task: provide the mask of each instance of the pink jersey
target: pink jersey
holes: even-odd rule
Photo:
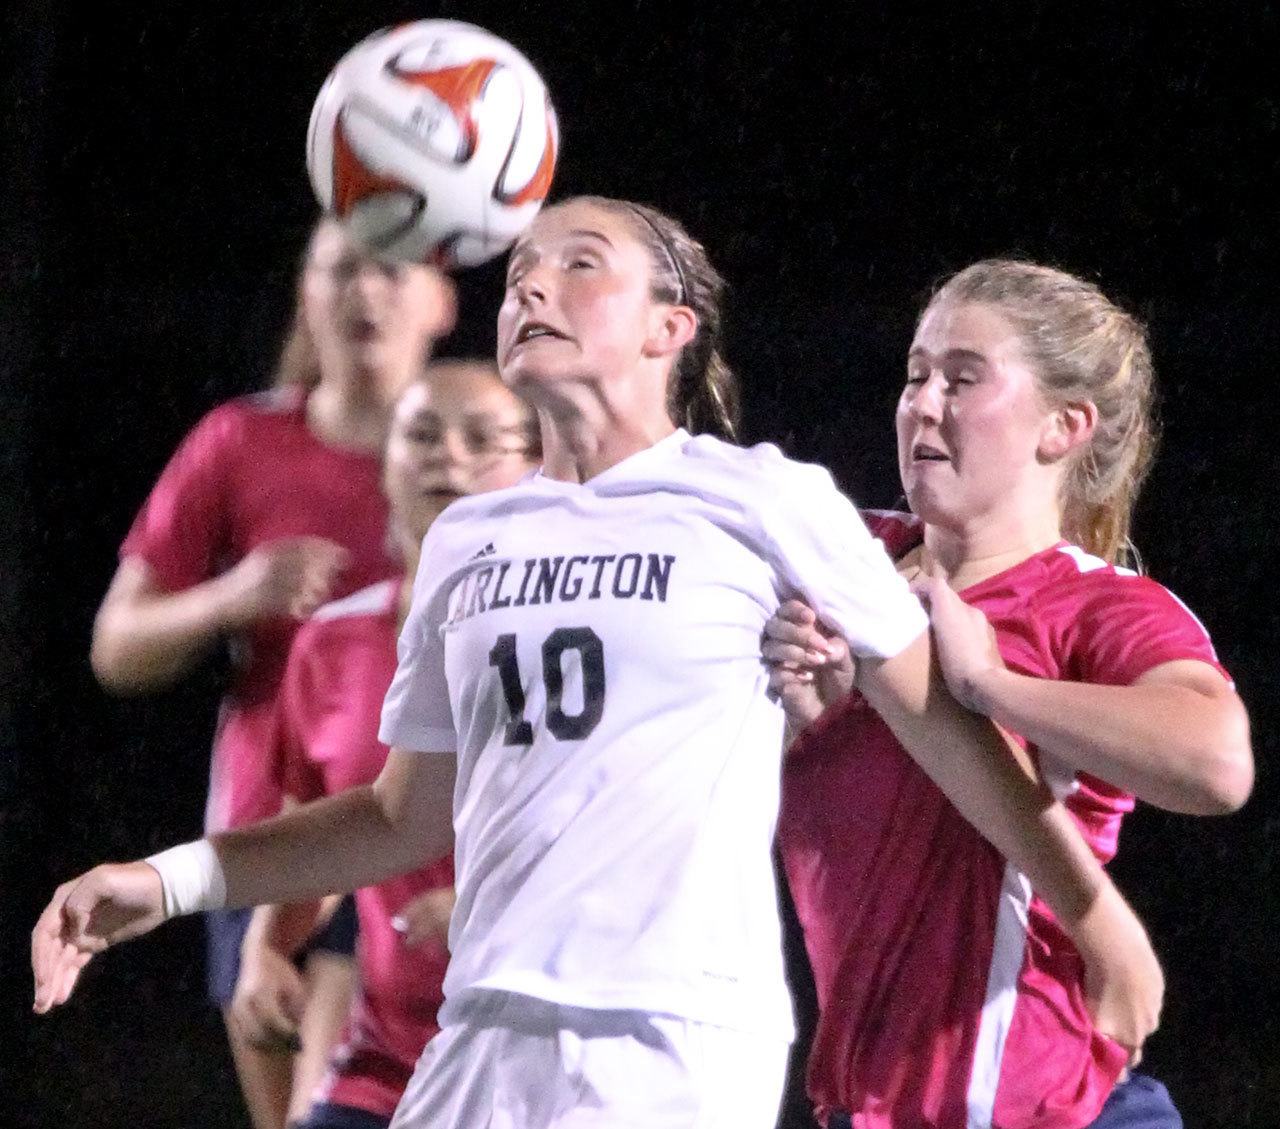
[[[786,759],[779,843],[813,969],[821,1014],[809,1062],[808,1089],[822,1117],[833,1108],[849,1111],[856,1129],[979,1129],[1075,1129],[1094,1120],[1126,1060],[1124,1049],[1094,1031],[1083,998],[1081,957],[1026,881],[953,808],[861,698],[855,694],[804,733]],[[1008,667],[1035,677],[1125,685],[1159,664],[1183,658],[1218,665],[1210,641],[1195,617],[1162,586],[1061,543],[961,593],[989,617]],[[1044,773],[1103,862],[1115,855],[1121,818],[1134,806],[1134,797],[1034,751]],[[912,515],[868,514],[868,524],[896,559],[920,541],[920,526]]]
[[[379,457],[330,447],[314,436],[305,422],[303,393],[296,389],[280,389],[230,401],[210,411],[184,439],[147,499],[122,546],[121,556],[144,560],[162,589],[177,592],[213,577],[265,542],[302,535],[324,536],[347,548],[351,563],[338,578],[335,596],[341,596],[393,574],[398,569],[387,553],[387,505],[381,490]],[[267,757],[271,711],[296,621],[282,617],[258,623],[234,644],[234,684],[222,706],[214,746],[206,827],[211,831],[253,822],[279,810],[278,771]]]
[[[286,793],[306,801],[372,782],[381,769],[389,750],[376,739],[382,704],[396,670],[396,615],[399,580],[380,583],[321,609],[297,633],[284,674],[279,701],[278,739]],[[435,1035],[448,956],[443,940],[407,947],[390,922],[408,901],[427,890],[453,885],[452,860],[357,891],[359,991],[319,1099],[390,1117],[428,1039]]]

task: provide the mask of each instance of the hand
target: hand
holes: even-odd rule
[[[81,971],[95,954],[104,951],[108,946],[144,934],[164,920],[163,893],[159,874],[146,862],[101,865],[59,887],[32,931],[31,955],[35,984],[34,1011],[40,1015],[65,1002],[73,991]]]
[[[987,713],[985,689],[993,678],[1006,669],[998,648],[994,629],[981,611],[966,604],[944,579],[937,577],[923,577],[912,584],[911,589],[923,603],[929,615],[938,661],[950,693],[966,708],[977,713]]]
[[[301,1049],[299,1030],[308,995],[304,979],[288,957],[270,945],[247,936],[242,948],[240,969],[231,1005],[232,1020],[250,1044],[265,1051],[296,1052]]]
[[[1161,966],[1141,922],[1114,887],[1108,884],[1101,891],[1097,900],[1071,932],[1085,962],[1085,999],[1098,1032],[1129,1050],[1129,1068],[1139,1065],[1145,1040],[1157,1029],[1165,987]]]
[[[224,584],[228,594],[228,617],[232,627],[241,627],[265,617],[283,615],[305,618],[330,597],[337,577],[349,562],[349,553],[339,545],[322,537],[302,536],[268,542],[253,549],[225,575]]]
[[[823,626],[812,609],[799,600],[787,600],[766,623],[761,654],[770,668],[769,687],[778,695],[792,729],[798,732],[818,717],[827,707],[847,695],[853,687],[856,671],[848,646],[843,638]]]
[[[451,886],[428,890],[405,903],[392,921],[392,925],[402,936],[406,946],[415,947],[431,939],[446,940],[451,916],[456,900],[456,890]]]

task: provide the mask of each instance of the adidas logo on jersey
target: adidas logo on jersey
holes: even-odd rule
[[[497,553],[493,543],[489,542],[475,553],[468,559],[473,561]]]

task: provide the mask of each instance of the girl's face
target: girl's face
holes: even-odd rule
[[[529,452],[530,411],[503,385],[489,365],[442,361],[429,369],[427,379],[413,382],[396,404],[385,455],[384,486],[396,524],[418,543],[443,509],[456,498],[512,485],[536,465]]]
[[[301,280],[303,314],[316,346],[323,380],[354,371],[372,379],[378,396],[387,404],[392,404],[410,381],[417,377],[435,339],[451,329],[455,312],[453,288],[448,278],[433,268],[380,260],[366,253],[353,243],[335,221],[324,221],[314,234]]]
[[[505,296],[498,316],[498,362],[505,383],[538,404],[540,389],[567,382],[625,380],[651,350],[660,327],[662,308],[650,299],[651,269],[649,253],[624,217],[581,200],[544,210],[511,252]]]
[[[993,306],[941,303],[926,310],[908,355],[906,383],[897,407],[896,422],[900,476],[912,510],[928,523],[958,528],[1009,503],[1014,496],[1044,497],[1044,504],[1054,504],[1057,469],[1044,458],[1044,444],[1053,429],[1053,414],[1039,392],[1036,376],[1024,358],[1013,326]]]

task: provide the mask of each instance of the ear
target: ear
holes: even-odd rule
[[[641,353],[646,356],[658,357],[673,355],[685,347],[696,335],[698,328],[697,314],[689,307],[682,305],[658,305],[653,308],[653,319]]]
[[[1057,462],[1091,441],[1097,424],[1098,412],[1096,405],[1091,400],[1065,404],[1051,413],[1046,420],[1037,450],[1041,458],[1047,462]]]

